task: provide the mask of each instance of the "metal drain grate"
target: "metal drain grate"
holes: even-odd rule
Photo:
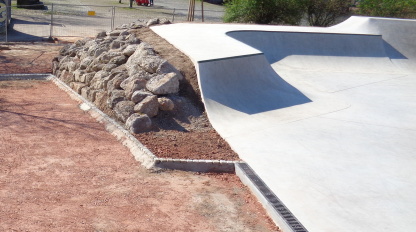
[[[260,192],[266,199],[273,208],[281,217],[287,224],[291,228],[293,232],[309,232],[298,220],[281,201],[269,188],[246,163],[238,163],[239,167],[256,187]]]

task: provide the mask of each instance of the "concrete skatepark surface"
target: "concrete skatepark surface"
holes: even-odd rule
[[[295,229],[283,218],[279,225],[285,231],[336,232],[351,231],[413,231],[416,226],[416,175],[416,100],[416,21],[382,18],[352,17],[341,24],[327,28],[245,25],[221,24],[178,24],[158,26],[151,28],[190,57],[196,66],[204,103],[210,120],[214,127],[239,155],[243,160],[247,162],[305,228]]]

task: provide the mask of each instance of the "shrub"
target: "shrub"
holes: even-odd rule
[[[358,5],[359,9],[359,13],[363,15],[373,16],[390,17],[402,17],[406,18],[410,13],[416,13],[416,0],[361,0]]]
[[[255,23],[258,24],[288,24],[295,25],[299,24],[301,19],[303,15],[303,7],[302,0],[233,0],[229,0],[225,3],[226,9],[224,20],[226,22]]]
[[[342,0],[306,0],[305,3],[307,21],[308,21],[309,25],[314,26],[323,26],[325,27],[334,24],[339,17],[343,16],[348,14],[349,12],[350,1]]]

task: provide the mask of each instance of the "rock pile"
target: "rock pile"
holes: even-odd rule
[[[53,60],[53,73],[77,92],[92,102],[104,111],[111,110],[116,118],[124,124],[133,133],[139,133],[149,131],[152,126],[151,118],[156,116],[161,111],[169,111],[174,109],[174,102],[169,98],[179,92],[180,81],[184,79],[181,73],[164,59],[158,56],[154,49],[148,44],[139,40],[135,35],[135,29],[159,23],[169,23],[165,20],[151,20],[147,22],[138,22],[123,26],[112,31],[98,33],[95,38],[85,38],[65,47],[60,50],[60,55]]]

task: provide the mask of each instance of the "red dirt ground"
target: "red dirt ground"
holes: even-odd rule
[[[57,53],[62,46],[57,44],[49,43],[13,43],[9,45],[0,45],[0,74],[32,73],[51,73],[51,59],[58,54]]]
[[[235,175],[229,174],[203,174],[175,171],[153,172],[145,169],[138,164],[129,152],[98,123],[87,114],[80,110],[74,101],[50,82],[42,81],[0,81],[0,231],[278,231],[262,207]],[[25,44],[0,44],[0,74],[9,73],[51,73],[50,61],[57,53],[61,46],[53,44]]]
[[[78,108],[77,103],[52,83],[47,81],[0,81],[0,231],[278,231],[261,206],[241,183],[234,174],[203,174],[174,171],[152,172],[143,168],[134,159],[127,149],[106,131],[104,127]]]

